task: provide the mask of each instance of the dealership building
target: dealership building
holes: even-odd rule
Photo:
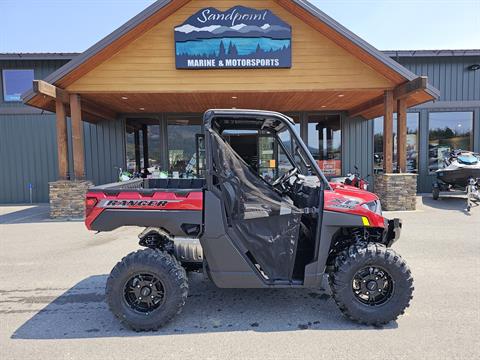
[[[363,177],[368,175],[373,189],[387,190],[402,181],[416,184],[416,192],[430,192],[434,171],[442,166],[444,156],[453,149],[480,151],[480,50],[379,51],[304,0],[218,0],[160,0],[81,54],[37,53],[0,54],[0,152],[3,165],[0,175],[0,203],[48,202],[59,191],[77,197],[88,184],[102,184],[117,181],[120,169],[144,173],[148,167],[150,176],[182,178],[203,176],[203,156],[202,113],[211,108],[242,108],[280,111],[292,117],[298,131],[327,177],[343,176],[358,166]],[[235,148],[260,163],[265,155],[247,136],[229,139]]]

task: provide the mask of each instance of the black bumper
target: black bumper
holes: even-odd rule
[[[391,246],[400,238],[402,226],[402,222],[400,219],[396,218],[395,219],[389,220],[388,221],[388,226],[386,236],[386,242],[387,248]]]

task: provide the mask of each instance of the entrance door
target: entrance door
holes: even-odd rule
[[[308,147],[323,173],[328,178],[342,175],[342,154],[341,150],[342,146],[341,116],[337,114],[312,114],[308,116]]]

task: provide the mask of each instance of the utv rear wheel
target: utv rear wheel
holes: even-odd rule
[[[129,254],[114,267],[107,281],[106,292],[107,303],[115,316],[132,329],[139,331],[157,330],[166,324],[176,315],[180,312],[186,300],[188,291],[188,285],[186,273],[177,260],[167,253],[150,249],[146,249]]]
[[[412,299],[413,287],[413,279],[410,271],[404,260],[394,251],[380,244],[369,243],[352,246],[338,255],[335,261],[335,270],[330,275],[330,281],[333,297],[338,307],[349,319],[363,324],[379,326],[397,319],[398,316],[403,314]]]
[[[432,194],[433,200],[438,200],[440,196],[440,191],[438,187],[434,187],[432,191]]]

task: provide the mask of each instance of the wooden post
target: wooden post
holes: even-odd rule
[[[393,91],[387,90],[384,95],[384,130],[383,153],[384,151],[383,169],[385,174],[393,173],[393,116],[394,106]]]
[[[68,141],[67,128],[66,115],[65,104],[61,100],[57,98],[56,101],[56,129],[58,161],[58,176],[60,180],[68,180]]]
[[[397,150],[398,168],[400,173],[407,173],[407,158],[406,160],[407,152],[407,108],[405,99],[400,99],[397,103],[397,120],[398,124],[397,133]]]
[[[83,136],[83,126],[81,104],[81,97],[77,94],[70,94],[70,107],[72,126],[72,136],[73,152],[74,172],[76,180],[83,180],[85,176],[84,143]]]
[[[149,158],[148,139],[148,129],[147,125],[143,125],[142,131],[143,139],[143,149],[144,165],[144,169],[145,173],[148,173],[149,163]]]
[[[137,128],[134,132],[134,138],[135,158],[135,162],[136,164],[135,169],[137,173],[140,173],[141,171],[141,164],[140,145],[140,136],[139,131]]]

